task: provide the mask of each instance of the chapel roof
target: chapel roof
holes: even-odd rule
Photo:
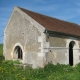
[[[51,31],[56,32],[67,34],[74,35],[74,36],[78,36],[79,38],[80,34],[80,25],[73,23],[61,20],[51,17],[37,13],[29,10],[23,9],[25,8],[19,8],[26,13],[28,15],[35,20],[40,24],[47,30]]]

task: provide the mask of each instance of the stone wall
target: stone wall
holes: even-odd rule
[[[58,37],[51,37],[47,38],[47,41],[50,42],[50,47],[66,47],[66,39]]]
[[[74,40],[75,44],[73,48],[73,65],[74,65],[80,62],[80,51],[79,53],[80,49],[80,44],[78,39],[71,37],[64,37],[66,38],[62,37],[60,39],[60,36],[55,36],[57,37],[51,36],[47,37],[47,40],[45,40],[49,43],[49,47],[47,48],[48,52],[47,50],[45,57],[46,55],[46,63],[51,62],[54,64],[60,63],[61,64],[69,64],[69,45],[72,40],[73,42]]]
[[[63,63],[64,64],[67,59],[65,55],[66,51],[67,53],[66,44],[66,39],[65,38],[55,37],[51,37],[50,35],[48,39],[47,37],[47,42],[49,42],[50,46],[49,45],[49,50],[46,54],[46,63],[51,62],[54,64],[61,63]]]
[[[23,12],[18,9],[15,9],[13,12],[7,25],[4,32],[4,51],[5,59],[9,60],[12,59],[13,59],[14,54],[14,50],[16,46],[20,46],[22,48],[23,54],[23,63],[27,63],[34,64],[34,66],[36,65],[32,62],[37,62],[37,58],[39,52],[40,53],[41,50],[39,48],[41,45],[39,41],[38,43],[38,36],[41,36],[41,34],[38,28],[37,29],[35,25],[38,25],[36,26],[41,27],[36,23],[38,22],[36,22],[29,17]],[[33,23],[30,21],[34,21]]]

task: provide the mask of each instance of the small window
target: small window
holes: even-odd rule
[[[16,46],[14,50],[14,55],[15,55],[17,56],[13,56],[18,59],[22,59],[23,58],[23,54],[22,50],[20,46]]]

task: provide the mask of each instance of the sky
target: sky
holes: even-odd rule
[[[80,0],[0,0],[0,43],[3,43],[4,37],[4,30],[7,24],[13,10],[15,6],[18,6],[32,11],[42,14],[56,18],[70,22],[76,23],[76,24],[80,25]]]

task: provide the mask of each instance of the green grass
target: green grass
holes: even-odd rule
[[[11,61],[2,61],[2,63],[0,65],[0,79],[3,80],[80,80],[80,64],[79,64],[75,67],[74,68],[68,65],[59,65],[61,64],[54,65],[50,63],[49,64],[44,67],[46,68],[42,68],[36,69],[28,68],[25,70],[21,67],[17,67],[12,64],[15,62]]]
[[[24,70],[22,67],[18,67],[13,65],[14,63],[18,63],[18,61],[8,61],[3,59],[5,58],[2,58],[0,61],[0,80],[80,80],[80,62],[76,67],[72,67],[69,65],[59,65],[61,64],[54,65],[50,63],[43,68],[36,69],[28,68]],[[0,50],[2,49],[1,47]],[[0,56],[3,57],[2,55]]]

